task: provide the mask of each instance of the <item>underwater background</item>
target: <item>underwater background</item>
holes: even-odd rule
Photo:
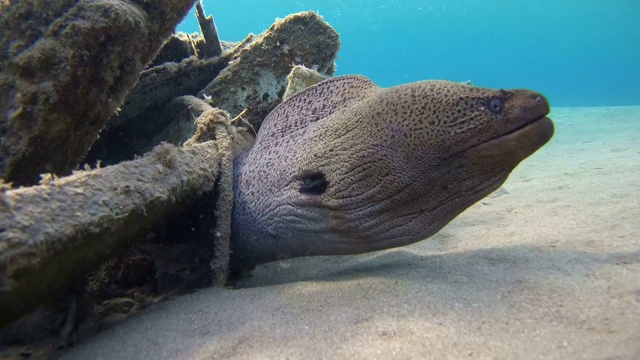
[[[396,0],[380,1],[353,0],[331,1],[238,0],[215,1],[203,0],[204,11],[213,16],[222,40],[240,41],[250,33],[260,34],[278,18],[304,10],[315,10],[340,33],[342,45],[337,62],[337,75],[362,74],[384,87],[425,79],[443,79],[457,81],[471,80],[475,86],[498,88],[527,88],[545,93],[553,106],[611,106],[640,104],[640,0],[550,0],[528,1],[482,0],[446,1]],[[177,30],[191,33],[199,30],[193,10]]]
[[[550,121],[539,118],[542,103],[516,115],[533,120],[504,135],[452,154],[460,136],[449,137],[457,128],[476,143],[512,123],[501,121],[482,127],[461,123],[459,104],[443,95],[417,105],[431,109],[419,127],[411,116],[417,104],[375,91],[357,96],[327,98],[321,90],[284,103],[249,156],[232,163],[251,146],[257,128],[280,100],[293,58],[328,69],[337,54],[336,32],[312,13],[291,17],[240,53],[235,63],[184,44],[188,37],[177,37],[152,59],[195,0],[0,0],[0,185],[0,358],[121,359],[272,359],[470,358],[575,360],[582,359],[640,359],[640,51],[640,0],[524,1],[203,0],[207,14],[215,17],[222,40],[241,41],[250,33],[266,32],[276,19],[307,10],[317,11],[342,35],[336,75],[363,74],[385,87],[427,79],[445,79],[494,88],[525,88],[543,92],[551,102],[555,134],[551,140]],[[428,239],[394,249],[341,256],[311,256],[335,230],[373,250],[376,239],[391,237],[404,219],[433,230],[432,220],[444,217],[449,223]],[[290,224],[327,233],[305,244],[289,234],[282,250],[254,228],[281,229]],[[295,209],[280,220],[269,215],[256,226],[240,219],[234,202],[264,213],[282,205]],[[383,204],[402,181],[422,177],[433,182],[411,181],[407,202],[387,201],[391,206],[358,202],[351,189]],[[352,225],[331,193],[310,203],[308,196],[325,192],[334,180],[355,217]],[[449,222],[452,212],[464,199],[486,191],[499,170],[500,188],[471,205]],[[325,197],[330,203],[325,215],[295,217],[298,205],[320,205]],[[245,270],[240,268],[253,246],[273,261]],[[356,121],[374,113],[391,114],[395,107],[398,116],[375,120],[379,126],[363,126]],[[299,243],[309,257],[287,258],[287,239]],[[383,131],[398,129],[395,120],[409,124],[406,143]],[[193,10],[177,30],[199,32]],[[328,91],[351,95],[349,84],[326,82]],[[413,164],[435,164],[433,171],[417,172]],[[286,179],[285,195],[272,185]],[[438,131],[424,131],[436,117]],[[214,45],[200,38],[198,49]],[[426,220],[417,221],[415,203]],[[419,184],[433,196],[420,196]],[[276,199],[294,199],[293,207]]]

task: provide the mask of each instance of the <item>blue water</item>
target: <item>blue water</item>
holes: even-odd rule
[[[301,1],[273,0],[204,0],[205,11],[214,16],[221,39],[239,41],[251,32],[260,33],[269,27],[276,18],[304,10],[318,11],[341,35],[342,46],[337,63],[337,75],[362,73],[384,87],[425,79],[471,80],[477,86],[499,88],[527,88],[543,92],[555,106],[604,106],[640,104],[640,0],[549,0],[527,1],[489,0],[445,1],[396,0],[384,1],[347,0]],[[191,13],[177,29],[188,32],[199,31],[195,17]]]

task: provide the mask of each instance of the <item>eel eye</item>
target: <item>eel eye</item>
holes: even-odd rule
[[[299,189],[300,193],[304,194],[313,195],[319,195],[324,194],[328,186],[328,183],[325,176],[322,172],[314,172],[302,176],[299,180],[301,184]]]
[[[494,114],[501,114],[504,109],[504,102],[502,99],[498,98],[493,98],[488,102],[487,107],[490,112]]]

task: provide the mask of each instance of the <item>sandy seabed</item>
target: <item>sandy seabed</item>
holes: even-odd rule
[[[551,115],[557,127],[554,139],[515,170],[502,189],[468,209],[434,237],[411,246],[358,256],[302,258],[261,266],[235,290],[211,288],[161,304],[89,340],[64,355],[63,359],[303,359],[360,359],[419,358],[442,359],[640,359],[640,107],[607,108],[554,108]]]

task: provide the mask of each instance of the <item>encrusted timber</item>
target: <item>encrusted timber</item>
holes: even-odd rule
[[[334,62],[340,47],[339,34],[315,12],[301,12],[277,21],[266,31],[251,41],[237,54],[232,62],[210,83],[198,93],[198,98],[210,98],[213,106],[227,111],[234,117],[246,110],[242,118],[258,130],[263,120],[281,101],[287,85],[287,77],[294,65],[302,65],[318,71],[321,75],[334,75]]]
[[[108,130],[125,124],[131,120],[144,121],[141,117],[150,109],[163,107],[177,96],[194,95],[216,76],[221,70],[225,68],[234,54],[231,52],[213,59],[199,60],[194,57],[186,59],[179,63],[168,63],[148,69],[142,72],[138,83],[127,96],[121,110],[117,116],[113,116],[109,122]]]
[[[183,148],[165,144],[160,145],[142,158],[95,170],[78,172],[65,178],[49,178],[40,185],[26,188],[4,189],[0,195],[0,326],[7,324],[37,305],[55,300],[54,294],[61,294],[74,280],[92,270],[101,261],[119,250],[123,250],[147,231],[149,227],[161,219],[190,204],[204,194],[211,194],[216,185],[220,162],[219,147],[215,140]]]
[[[137,81],[139,73],[153,58],[164,42],[193,5],[195,0],[110,0],[78,1],[60,0],[52,1],[25,0],[3,3],[0,21],[0,125],[0,177],[20,185],[37,184],[39,175],[47,171],[66,176],[78,165],[109,118],[121,104],[125,96]]]
[[[219,56],[222,53],[222,49],[217,30],[212,16],[206,16],[202,7],[202,0],[198,0],[195,5],[196,9],[196,14],[205,42],[204,52],[200,58]]]

